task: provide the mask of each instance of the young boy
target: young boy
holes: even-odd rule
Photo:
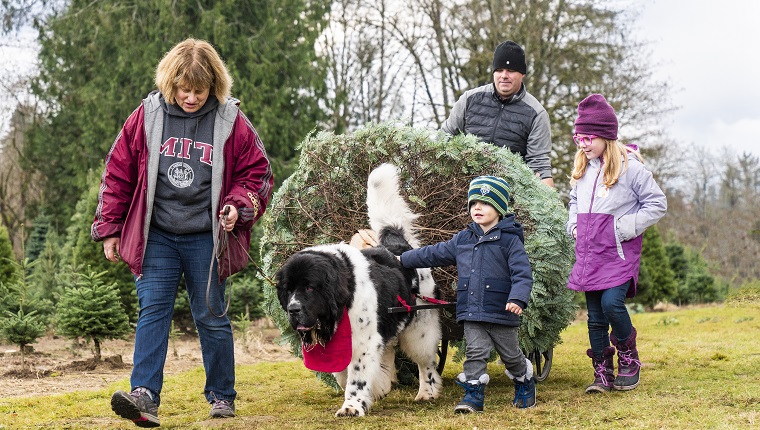
[[[458,273],[456,316],[458,322],[463,323],[466,346],[466,358],[457,382],[465,391],[464,397],[455,408],[456,413],[483,412],[485,387],[490,379],[487,373],[487,362],[491,349],[495,348],[506,368],[506,374],[515,384],[515,395],[512,405],[519,408],[533,407],[536,403],[532,364],[521,351],[517,340],[521,314],[528,304],[533,282],[531,267],[523,244],[524,236],[521,224],[515,221],[513,214],[508,214],[508,184],[502,178],[491,176],[480,176],[471,181],[468,194],[469,212],[473,222],[448,241],[404,252],[399,258],[403,266],[409,268],[436,267],[456,264]]]

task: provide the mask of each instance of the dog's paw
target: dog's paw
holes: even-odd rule
[[[365,415],[364,410],[360,408],[359,409],[351,407],[345,407],[345,406],[338,410],[335,414],[336,417],[360,417]]]
[[[369,405],[365,401],[355,397],[350,398],[345,400],[340,410],[338,410],[335,414],[336,417],[360,417],[365,415],[369,409]]]
[[[438,393],[432,393],[426,390],[420,390],[414,400],[418,402],[425,401],[430,401],[435,399],[438,397]]]
[[[440,376],[436,373],[429,374],[430,378],[421,382],[419,388],[418,394],[415,398],[415,401],[426,401],[433,400],[439,397],[442,388],[442,384]]]

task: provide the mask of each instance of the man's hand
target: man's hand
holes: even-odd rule
[[[555,186],[554,183],[553,178],[550,177],[550,178],[541,179],[542,182],[546,185],[552,188],[556,187]]]

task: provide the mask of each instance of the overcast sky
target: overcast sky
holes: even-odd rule
[[[737,155],[744,151],[760,155],[760,55],[760,1],[756,0],[644,0],[635,2],[641,9],[637,27],[641,40],[650,40],[655,62],[661,65],[655,69],[656,76],[670,80],[672,87],[672,100],[679,109],[674,115],[669,135],[683,144],[696,144],[711,150],[729,146]]]

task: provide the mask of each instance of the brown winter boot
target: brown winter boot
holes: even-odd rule
[[[641,363],[639,357],[636,345],[636,339],[637,333],[634,327],[632,332],[624,342],[620,342],[612,333],[610,339],[617,349],[618,353],[618,375],[615,379],[613,385],[614,389],[623,391],[635,389],[639,383]]]
[[[594,369],[594,381],[584,391],[589,394],[596,393],[605,393],[611,391],[613,387],[614,371],[613,357],[615,353],[615,347],[609,346],[603,349],[601,356],[596,356],[591,349],[587,349],[587,355],[591,358]]]

